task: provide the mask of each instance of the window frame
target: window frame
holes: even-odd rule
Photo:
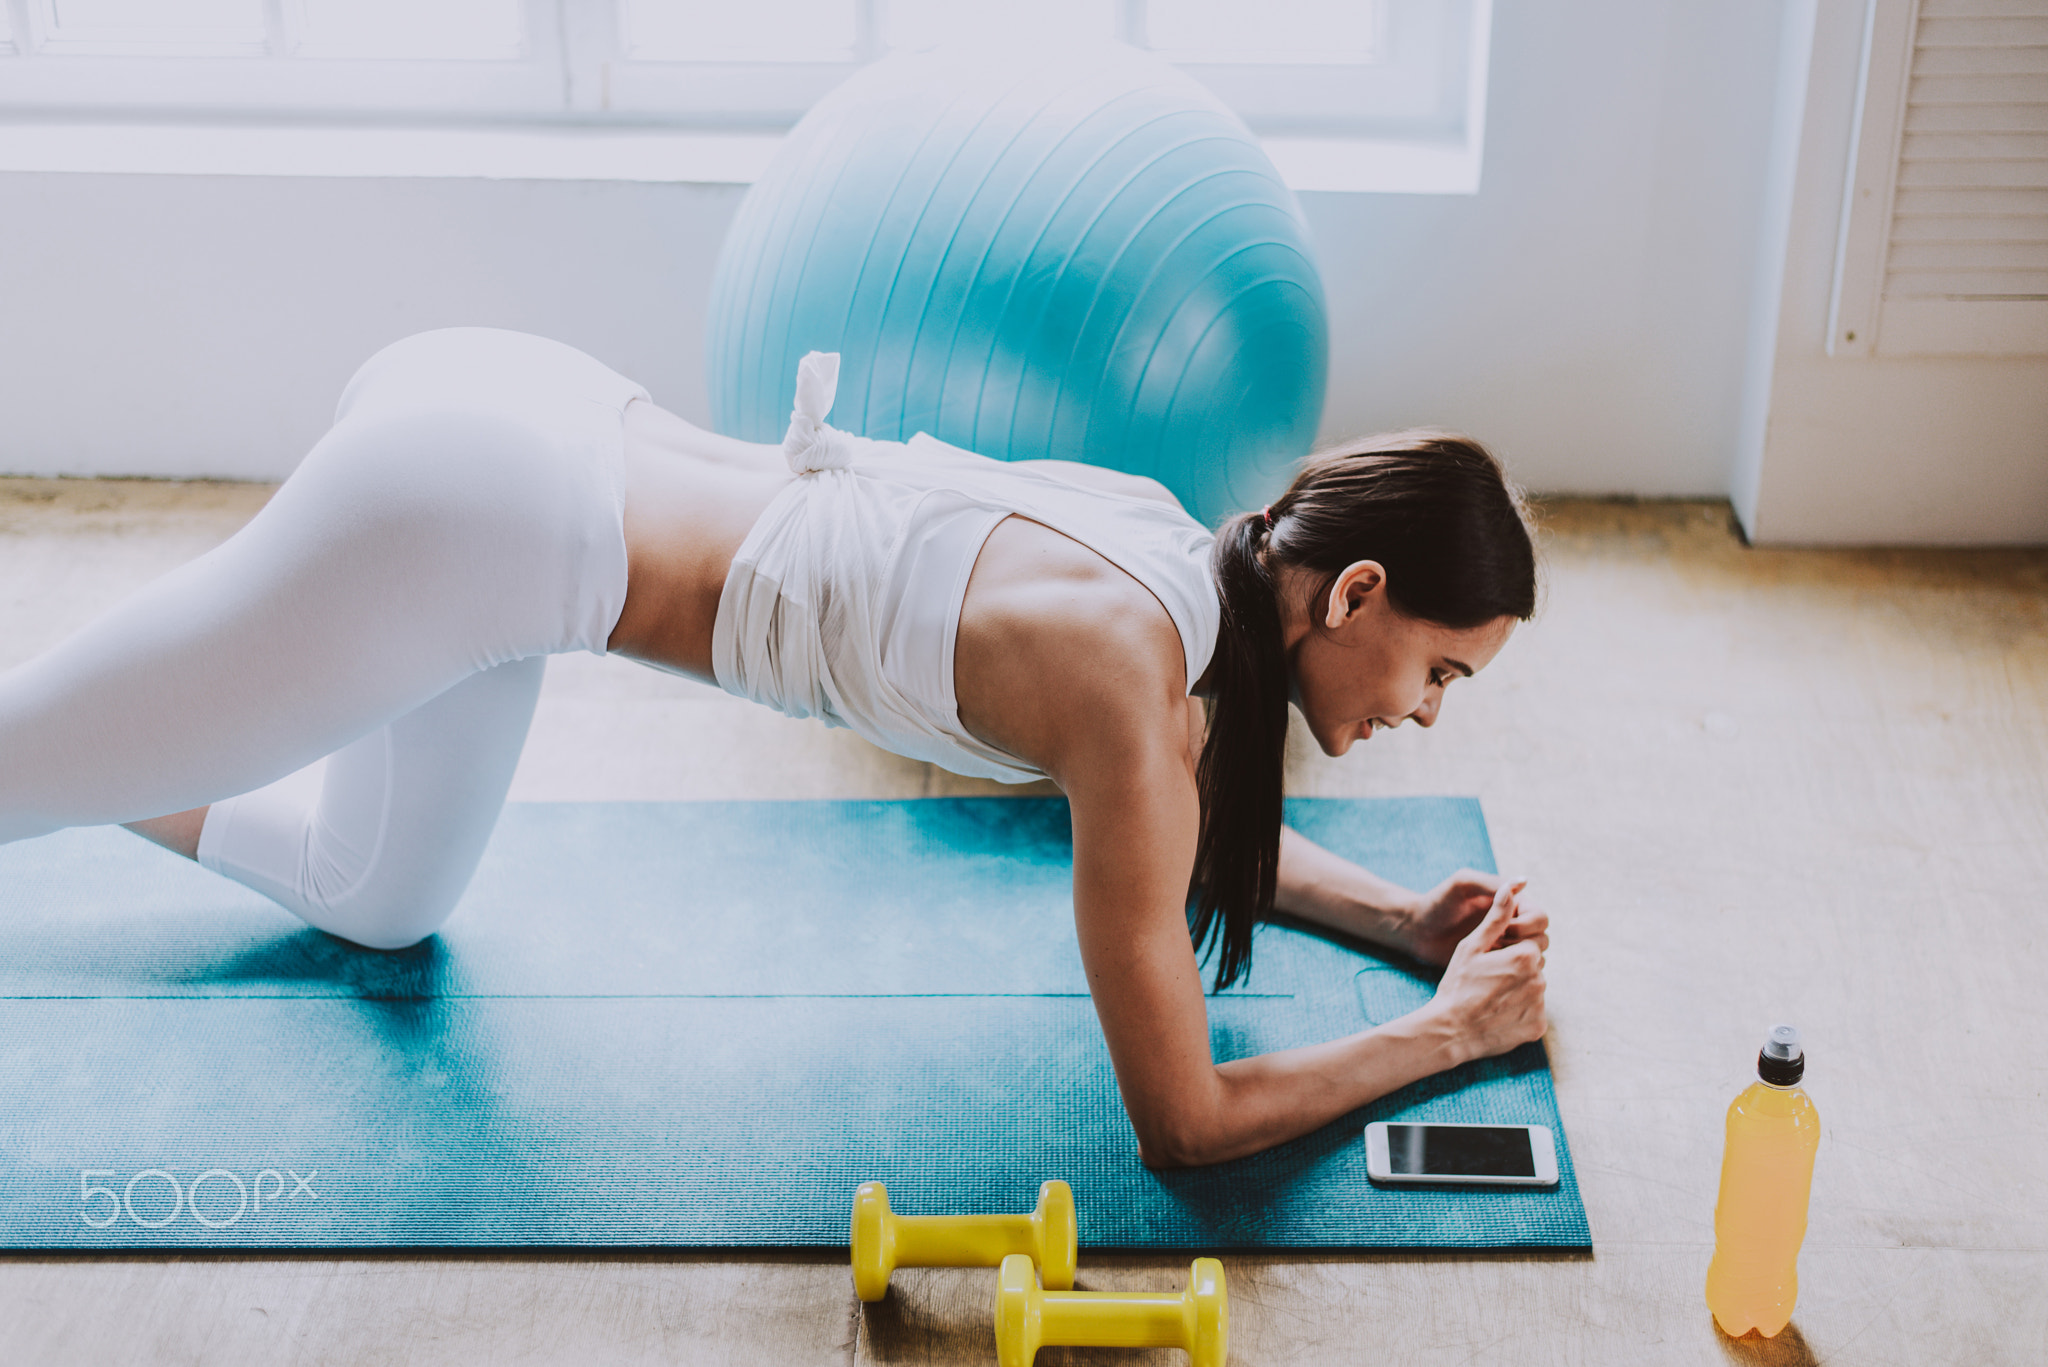
[[[320,122],[352,119],[479,122],[546,121],[563,110],[559,6],[594,4],[605,0],[523,0],[528,50],[518,59],[330,58],[290,56],[292,11],[290,0],[263,0],[268,36],[263,54],[140,55],[63,42],[46,34],[52,0],[7,0],[14,55],[0,54],[0,117],[59,117]],[[106,49],[118,46],[118,40],[100,40]]]
[[[2,0],[15,40],[0,40],[0,125],[65,120],[284,126],[352,123],[429,128],[505,128],[533,132],[602,129],[758,137],[786,132],[819,97],[886,52],[881,38],[887,0],[851,0],[857,7],[858,60],[838,62],[655,61],[626,58],[621,0],[522,0],[526,49],[515,59],[325,58],[290,55],[294,0],[263,0],[269,55],[151,56],[63,49],[48,34],[55,0]],[[1389,55],[1377,80],[1360,80],[1369,67],[1307,63],[1177,63],[1238,111],[1299,189],[1414,189],[1465,194],[1477,190],[1492,0],[1376,0]],[[1143,40],[1144,0],[1104,0],[1115,7],[1120,35]]]

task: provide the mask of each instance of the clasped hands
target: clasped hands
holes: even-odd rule
[[[1549,941],[1547,913],[1521,899],[1525,881],[1507,882],[1495,875],[1463,869],[1420,897],[1402,918],[1388,928],[1397,946],[1417,959],[1445,967],[1433,1001],[1424,1010],[1440,1015],[1459,1043],[1457,1052],[1465,1058],[1488,1057],[1541,1037],[1546,1029],[1544,966]]]

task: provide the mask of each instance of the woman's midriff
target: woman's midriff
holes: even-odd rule
[[[625,607],[607,643],[613,652],[712,682],[712,636],[721,592],[734,556],[762,511],[792,476],[780,464],[780,450],[710,434],[644,400],[634,400],[624,409],[624,532],[629,569]]]

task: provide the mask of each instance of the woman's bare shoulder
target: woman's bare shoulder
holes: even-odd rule
[[[1171,616],[1148,589],[1101,555],[1042,524],[1011,516],[993,531],[974,567],[962,609],[955,653],[955,691],[962,723],[975,736],[1044,770],[1057,781],[1072,764],[1071,750],[1185,745],[1189,710],[1183,649]]]

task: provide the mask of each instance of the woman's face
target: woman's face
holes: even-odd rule
[[[1283,641],[1289,657],[1292,696],[1324,754],[1337,757],[1378,729],[1411,720],[1427,728],[1438,718],[1447,685],[1482,670],[1504,647],[1517,621],[1506,615],[1474,628],[1454,629],[1401,614],[1388,599],[1385,570],[1375,561],[1361,561],[1347,568],[1326,592],[1318,592],[1320,576],[1292,569],[1282,574]]]

